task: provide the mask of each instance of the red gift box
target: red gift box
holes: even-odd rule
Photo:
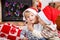
[[[4,26],[0,26],[0,30],[1,28],[0,33],[0,37],[4,37],[11,40],[20,40],[20,35],[21,31],[18,27],[17,29],[17,26],[13,25],[12,27],[12,24],[5,23],[5,24],[2,25]],[[13,26],[14,26],[14,27],[13,28]]]

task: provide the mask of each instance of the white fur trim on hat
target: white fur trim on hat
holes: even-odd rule
[[[33,8],[30,8],[26,9],[23,13],[23,20],[26,20],[25,17],[24,13],[27,11],[29,11],[33,13],[34,15],[38,15],[37,14],[36,10],[32,9]]]

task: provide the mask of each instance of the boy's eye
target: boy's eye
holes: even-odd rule
[[[26,17],[29,18],[29,17],[30,16]]]

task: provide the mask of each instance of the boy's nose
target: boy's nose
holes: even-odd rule
[[[32,19],[32,16],[30,16],[30,19]]]
[[[30,20],[32,20],[32,17],[29,17]]]

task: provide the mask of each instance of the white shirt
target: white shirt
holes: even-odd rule
[[[39,24],[35,24],[34,27],[34,28],[33,32],[29,31],[26,25],[25,27],[24,27],[21,33],[21,34],[20,38],[23,39],[24,37],[25,32],[26,34],[26,36],[31,39],[38,39],[43,38],[41,34],[40,34],[43,28],[43,26]]]

